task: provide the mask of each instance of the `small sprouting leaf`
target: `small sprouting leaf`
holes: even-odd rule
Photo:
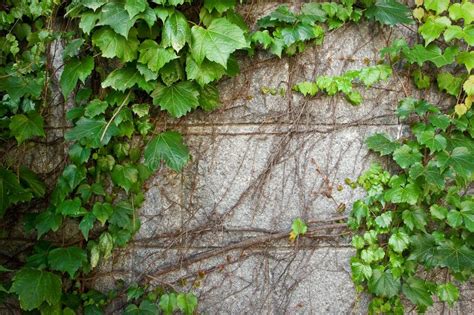
[[[307,230],[307,226],[304,221],[300,218],[297,218],[293,220],[292,227],[291,235],[293,238],[294,239],[298,237],[299,235],[303,235],[306,234]]]
[[[87,260],[87,255],[85,251],[80,247],[72,246],[73,247],[61,248],[56,248],[49,252],[48,257],[48,263],[51,269],[63,272],[67,272],[71,278],[74,278],[75,273],[80,269]]]
[[[314,82],[305,81],[297,84],[292,89],[301,93],[305,96],[309,95],[311,96],[315,96],[319,90],[318,85]]]
[[[29,311],[39,307],[44,301],[50,305],[56,305],[60,301],[62,293],[62,283],[60,277],[50,272],[29,268],[21,268],[15,275],[13,279],[13,283],[10,291],[19,295],[20,305],[23,310]]]
[[[176,171],[180,171],[189,160],[190,158],[189,150],[184,143],[180,133],[172,131],[166,131],[153,138],[146,147],[144,154],[145,162],[152,170],[156,170],[160,164],[162,160],[166,162],[167,166]]]

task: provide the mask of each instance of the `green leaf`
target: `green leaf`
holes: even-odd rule
[[[206,8],[210,13],[212,10],[216,10],[217,12],[221,14],[229,10],[234,8],[236,5],[236,0],[205,0],[204,3],[204,8]]]
[[[173,49],[169,48],[164,48],[160,47],[156,41],[150,40],[146,40],[142,42],[139,48],[140,55],[138,61],[139,62],[147,65],[150,70],[154,72],[158,72],[163,66],[172,60],[177,59],[178,57]]]
[[[33,172],[27,168],[25,167],[20,167],[19,174],[20,180],[25,183],[26,183],[26,185],[32,192],[35,197],[41,197],[45,195],[46,191],[46,186],[42,180]],[[1,210],[1,205],[0,208]]]
[[[218,90],[215,86],[211,85],[206,85],[205,87],[200,90],[199,101],[200,106],[203,110],[207,112],[212,111],[219,107],[220,103],[219,91]]]
[[[19,145],[20,144],[27,140],[37,136],[44,137],[45,135],[43,127],[43,119],[38,112],[31,112],[25,115],[23,114],[16,114],[11,118],[9,126],[11,135],[15,137]]]
[[[435,44],[432,43],[425,47],[422,45],[416,45],[411,49],[404,49],[403,53],[407,59],[408,62],[412,63],[416,63],[420,66],[422,66],[424,62],[430,61],[438,67],[441,67],[453,63],[457,54],[459,53],[459,49],[454,46],[446,48],[444,52]]]
[[[132,226],[131,217],[133,216],[134,210],[130,203],[123,201],[114,206],[116,207],[115,208],[109,220],[110,223],[122,228],[128,228]]]
[[[428,268],[436,266],[439,263],[438,258],[438,253],[437,246],[435,240],[433,236],[428,234],[422,235],[415,235],[411,237],[411,243],[413,247],[409,256],[409,260],[415,260],[421,262],[427,266]]]
[[[109,26],[117,33],[121,35],[127,39],[129,31],[135,23],[135,20],[130,18],[129,13],[125,9],[123,3],[117,2],[110,2],[101,8],[100,12],[99,21],[97,24],[99,26]]]
[[[131,188],[138,182],[138,170],[134,167],[130,165],[115,165],[112,171],[111,176],[113,182],[117,185],[121,187],[128,193]]]
[[[125,2],[124,9],[128,12],[129,16],[130,20],[131,19],[139,13],[144,12],[148,6],[148,4],[147,0],[126,0]]]
[[[86,106],[84,114],[86,117],[93,118],[101,114],[105,113],[105,112],[109,105],[107,102],[99,100],[100,99],[94,99]]]
[[[373,19],[383,24],[391,25],[400,24],[411,24],[413,21],[411,17],[410,9],[406,6],[400,3],[395,0],[376,0],[374,4],[365,11],[366,18]]]
[[[443,267],[447,267],[456,272],[461,272],[465,270],[470,270],[474,269],[474,251],[465,245],[457,244],[451,241],[447,241],[441,245],[438,249],[438,254],[440,258],[440,265]]]
[[[358,261],[353,261],[352,263],[351,261],[351,266],[352,276],[356,279],[364,280],[365,279],[369,279],[372,275],[372,268],[368,265]]]
[[[375,220],[376,225],[381,228],[388,228],[390,225],[392,221],[392,212],[386,212],[376,217]]]
[[[297,84],[292,89],[301,93],[305,96],[309,95],[311,96],[315,96],[319,90],[318,85],[315,83],[317,82],[312,82],[304,81],[306,82],[301,82]]]
[[[251,41],[254,43],[258,43],[258,44],[262,45],[263,49],[268,49],[273,42],[274,41],[268,30],[263,30],[265,31],[257,31],[253,33],[251,37]]]
[[[44,85],[43,82],[44,80],[41,78],[36,78],[25,76],[8,75],[3,77],[0,81],[0,91],[6,91],[13,101],[19,101],[22,96],[30,95],[36,98],[40,97]]]
[[[155,315],[159,313],[158,307],[155,304],[148,300],[143,300],[138,308],[135,304],[131,304],[126,307],[124,314],[127,315]]]
[[[162,34],[162,44],[166,47],[171,46],[178,53],[186,44],[191,42],[191,34],[187,19],[182,13],[178,11],[174,11],[174,13],[169,16],[164,23]]]
[[[461,90],[462,84],[464,80],[460,77],[453,76],[453,75],[447,72],[442,72],[437,75],[438,88],[445,91],[449,94],[456,97],[458,96]]]
[[[416,305],[424,307],[433,306],[433,301],[431,296],[431,292],[428,284],[423,280],[414,277],[410,277],[404,282],[402,286],[402,292],[410,301]]]
[[[393,233],[389,239],[389,244],[392,249],[396,252],[401,253],[406,249],[407,249],[410,242],[409,236],[406,233],[398,231],[399,232]]]
[[[452,283],[448,282],[449,283],[438,285],[437,290],[437,294],[441,301],[446,302],[452,307],[455,301],[456,302],[459,298],[459,292],[458,288],[454,285]]]
[[[221,78],[226,72],[226,69],[221,65],[217,63],[208,60],[204,60],[200,65],[189,55],[188,55],[186,63],[186,72],[188,80],[194,80],[201,86],[203,86]]]
[[[474,159],[471,157],[473,156],[469,149],[465,147],[455,147],[450,154],[438,154],[437,157],[440,167],[444,167],[449,166],[453,168],[457,174],[465,178],[469,178],[474,171]]]
[[[191,81],[182,81],[170,86],[157,85],[159,86],[152,92],[153,102],[154,105],[159,105],[162,109],[167,111],[173,117],[178,118],[184,115],[199,105],[198,99],[199,93],[197,89]]]
[[[184,294],[185,293],[179,293],[177,297],[177,304],[179,309],[186,315],[192,315],[197,305],[197,299],[192,293],[188,293]]]
[[[438,205],[435,204],[430,207],[430,212],[432,216],[433,217],[439,220],[443,220],[447,217],[448,211],[448,209],[442,206]]]
[[[449,10],[449,16],[451,19],[456,21],[462,19],[464,20],[464,25],[468,25],[472,23],[474,20],[474,5],[473,3],[469,1],[465,1],[464,3],[454,3],[450,5]],[[433,1],[435,0],[430,0]]]
[[[447,221],[449,225],[455,228],[461,225],[463,221],[462,215],[461,215],[460,211],[455,210],[451,210],[447,215]]]
[[[166,131],[153,138],[148,144],[145,149],[144,154],[145,163],[153,170],[156,170],[163,159],[166,162],[167,166],[176,171],[180,171],[189,160],[190,156],[188,149],[183,142],[182,136],[178,132]]]
[[[425,23],[418,28],[418,31],[425,40],[425,47],[431,42],[439,38],[440,35],[444,32],[447,27],[451,25],[451,21],[447,17],[443,16],[441,17],[429,17],[425,22]]]
[[[131,88],[136,85],[148,92],[152,90],[153,86],[146,83],[145,79],[140,73],[135,66],[130,64],[122,68],[112,71],[102,83],[102,88],[112,87],[113,89],[124,92],[126,90]]]
[[[117,57],[124,62],[128,62],[136,59],[139,42],[136,37],[137,33],[133,28],[129,33],[128,39],[116,33],[111,29],[107,27],[104,27],[99,30],[95,32],[92,37],[92,42],[95,46],[99,47],[102,53],[102,57],[108,58],[112,58]]]
[[[418,162],[421,162],[422,155],[418,150],[418,149],[413,148],[405,144],[395,150],[393,154],[393,159],[396,161],[399,166],[403,168],[407,168],[414,164]]]
[[[20,305],[23,310],[29,311],[40,307],[44,301],[50,305],[55,305],[59,303],[62,293],[62,285],[60,277],[52,273],[31,268],[21,268],[15,275],[13,279],[13,283],[10,291],[19,295]]]
[[[79,198],[73,198],[75,199],[66,200],[60,203],[55,211],[65,216],[76,217],[77,217],[84,214],[84,210],[81,206],[81,202]]]
[[[65,141],[78,141],[84,138],[89,138],[100,135],[101,132],[105,127],[107,123],[102,119],[92,119],[83,117],[77,121],[76,126],[65,134]]]
[[[474,51],[468,51],[470,52],[465,51],[458,53],[456,60],[459,64],[464,64],[469,74],[474,67]]]
[[[78,247],[72,246],[73,247],[61,248],[57,248],[49,252],[48,257],[48,264],[52,270],[56,270],[62,272],[67,272],[72,280],[74,277],[75,273],[80,269],[87,260],[87,254],[83,249]]]
[[[192,38],[191,53],[195,61],[199,64],[203,62],[204,58],[219,64],[226,68],[229,57],[235,51],[239,49],[248,47],[243,31],[236,25],[231,23],[225,18],[219,18],[212,21],[208,28],[206,29],[199,26],[193,26],[192,31]]]
[[[96,202],[93,207],[92,212],[93,216],[104,226],[107,221],[114,211],[114,209],[111,204],[107,203]],[[113,181],[117,183],[118,179],[117,178]],[[116,174],[115,177],[119,177],[119,174]],[[112,172],[112,176],[114,177],[114,175]],[[121,180],[124,181],[126,180]]]
[[[431,10],[436,12],[437,16],[438,15],[447,10],[450,3],[450,1],[448,0],[424,0],[424,6],[427,10]]]
[[[61,75],[60,83],[64,98],[67,99],[76,86],[79,79],[84,84],[86,79],[91,73],[94,68],[94,61],[92,56],[87,56],[82,59],[74,58],[64,65],[64,70]]]
[[[164,315],[171,315],[177,308],[177,301],[176,294],[172,293],[168,293],[170,294],[163,294],[160,298],[160,300],[159,305]]]
[[[444,114],[437,114],[435,115],[430,115],[429,118],[429,122],[434,126],[441,129],[441,130],[446,131],[446,130],[449,126],[451,122],[450,121],[449,116],[448,116]]]
[[[377,296],[381,296],[389,298],[393,297],[399,293],[401,285],[399,279],[395,279],[390,271],[382,271],[375,268],[371,277],[368,282],[368,287],[370,292],[376,294]]]
[[[417,139],[418,139],[419,143],[426,145],[430,150],[432,153],[446,149],[447,145],[447,141],[446,138],[439,134],[434,134],[436,133],[432,130],[426,130],[416,135]]]
[[[307,226],[304,221],[300,218],[297,218],[293,220],[292,227],[292,232],[295,237],[299,237],[297,236],[302,235],[306,234],[307,230]]]
[[[365,86],[370,87],[374,84],[380,81],[385,80],[390,77],[392,73],[392,69],[389,65],[383,64],[384,65],[379,65],[370,67],[366,67],[361,70],[359,75],[358,77]]]
[[[68,43],[63,52],[63,58],[66,57],[74,57],[78,55],[80,51],[81,46],[84,44],[84,39],[80,38],[77,38]]]
[[[87,241],[90,230],[93,228],[96,217],[92,214],[94,213],[87,213],[83,218],[80,223],[79,225],[79,229],[80,229],[83,235],[85,240]]]
[[[398,142],[394,142],[385,135],[386,134],[377,133],[367,138],[366,143],[369,149],[380,153],[382,156],[390,154],[394,152],[399,146]]]
[[[427,224],[427,217],[426,213],[422,210],[421,209],[411,210],[408,209],[403,211],[402,216],[403,222],[407,225],[410,230],[414,230],[415,228],[422,231],[425,231],[425,227]]]

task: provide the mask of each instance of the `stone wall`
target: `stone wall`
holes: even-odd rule
[[[367,298],[356,294],[351,279],[349,260],[353,252],[347,230],[341,228],[338,220],[349,212],[352,202],[362,195],[344,185],[344,178],[356,179],[376,158],[367,151],[364,140],[374,132],[385,132],[399,138],[405,129],[393,114],[399,100],[415,92],[409,78],[396,75],[389,81],[366,90],[360,89],[365,101],[356,108],[340,97],[305,98],[290,90],[295,83],[322,75],[339,75],[346,71],[376,64],[381,49],[397,38],[396,34],[417,35],[403,27],[390,29],[364,23],[356,26],[347,26],[327,34],[323,46],[315,46],[294,57],[280,59],[259,53],[255,58],[241,57],[241,74],[220,84],[223,106],[211,114],[196,112],[179,121],[163,121],[167,127],[181,130],[194,158],[182,174],[162,168],[148,184],[145,203],[140,212],[142,228],[126,253],[117,253],[111,262],[102,268],[94,284],[99,288],[106,288],[118,278],[134,281],[144,281],[194,292],[198,296],[200,313],[211,314],[338,314],[366,312]],[[293,219],[299,217],[310,223],[313,236],[293,243],[288,241],[288,232]],[[466,290],[453,312],[472,313],[472,291]],[[251,20],[277,6],[268,4],[246,8]],[[285,89],[284,95],[271,95],[260,92],[262,87]],[[431,93],[424,93],[432,102],[444,106],[447,101]],[[442,304],[433,307],[433,313],[445,312]],[[317,228],[329,225],[333,228]]]

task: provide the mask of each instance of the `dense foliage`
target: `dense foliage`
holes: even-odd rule
[[[235,76],[240,71],[235,54],[244,51],[252,55],[256,49],[264,49],[279,57],[303,51],[309,42],[322,44],[325,32],[365,18],[389,25],[412,22],[408,8],[394,0],[367,0],[304,4],[298,13],[283,5],[258,21],[253,33],[235,10],[236,1],[146,0],[77,0],[64,3],[56,0],[6,0],[0,6],[0,141],[5,144],[4,157],[0,157],[0,217],[7,215],[16,205],[40,198],[47,203],[47,207],[30,212],[22,218],[27,233],[35,235],[38,241],[21,264],[0,268],[5,280],[0,285],[0,300],[18,299],[21,309],[38,311],[44,314],[101,314],[105,306],[114,298],[125,295],[129,304],[123,311],[127,314],[170,314],[179,310],[185,314],[193,314],[198,300],[190,293],[172,292],[138,283],[104,293],[88,289],[83,276],[89,274],[118,247],[126,246],[140,226],[136,212],[144,200],[142,188],[146,180],[163,164],[179,172],[191,158],[181,134],[155,123],[157,117],[164,115],[179,118],[194,110],[212,111],[219,106],[219,94],[215,83],[224,76]],[[437,200],[446,200],[447,187],[466,187],[472,177],[470,164],[463,164],[472,147],[460,141],[472,138],[471,113],[472,77],[457,77],[446,71],[439,74],[437,81],[440,88],[458,96],[457,117],[443,115],[434,107],[412,100],[404,102],[406,116],[412,109],[419,114],[436,113],[440,121],[416,129],[425,139],[399,144],[384,138],[392,152],[384,147],[384,154],[393,154],[396,162],[409,155],[411,165],[404,162],[405,170],[417,165],[419,174],[413,180],[421,180],[430,161],[445,161],[437,164],[442,176],[453,178],[455,184],[446,178]],[[410,47],[402,40],[383,51],[394,62],[405,61],[419,67],[413,72],[418,86],[427,87],[431,81],[423,65],[429,61],[439,67],[451,64],[454,60],[472,70],[472,53],[468,49],[449,47],[443,52],[432,41],[444,33],[445,41],[472,45],[468,1],[442,8],[427,0],[422,15],[419,9],[414,17],[436,26],[419,28],[427,44]],[[48,190],[40,178],[7,151],[23,152],[45,135],[45,116],[53,99],[50,83],[57,71],[61,72],[59,83],[65,102],[73,105],[66,115],[73,127],[64,134],[64,140],[69,143],[68,158],[52,190]],[[369,87],[392,74],[389,66],[379,65],[333,77],[320,77],[314,82],[300,83],[295,89],[312,97],[320,90],[330,95],[341,92],[355,105],[363,100],[353,86],[353,80]],[[390,272],[371,267],[371,262],[362,262],[371,293],[391,299],[396,288],[392,288],[389,296],[374,287],[375,277]],[[465,200],[461,198],[456,205],[459,214],[455,226],[458,240],[446,238],[452,245],[469,238],[460,232],[466,221]],[[64,67],[58,70],[53,68],[50,51],[52,42],[59,39],[67,43],[63,52]],[[376,170],[382,189],[394,183],[404,189],[408,175],[398,175],[398,182],[381,170]],[[78,232],[78,239],[67,245],[54,239],[66,227]],[[372,217],[356,215],[356,207],[351,225],[363,229],[372,227]],[[306,233],[304,222],[294,221],[293,239]],[[360,252],[376,246],[377,234],[369,243],[359,244]],[[384,310],[386,299],[375,299],[371,308]],[[410,274],[404,268],[398,277],[391,272],[393,283]],[[373,233],[383,234],[391,230],[391,221]],[[438,157],[422,159],[416,153],[430,154],[432,148]],[[377,207],[380,200],[367,199],[367,208]],[[409,237],[418,233],[409,227],[401,231]],[[362,284],[365,280],[354,270],[355,281]],[[443,294],[450,295],[454,289],[447,283]],[[406,248],[397,243],[399,257]],[[459,264],[453,272],[465,272]],[[66,32],[57,26],[63,22]],[[428,198],[420,193],[417,199]]]

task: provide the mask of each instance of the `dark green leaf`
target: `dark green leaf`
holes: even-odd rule
[[[146,147],[144,154],[145,162],[152,170],[156,170],[162,160],[166,162],[167,166],[176,171],[180,171],[190,158],[189,150],[188,149],[183,142],[181,134],[171,131],[166,131],[157,136],[150,141]]]

